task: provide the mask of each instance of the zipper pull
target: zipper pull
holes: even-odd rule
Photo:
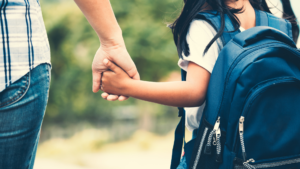
[[[220,118],[219,116],[214,126],[214,129],[213,130],[217,131],[219,129],[220,123]]]
[[[221,136],[221,134],[220,130],[221,132],[220,127],[220,117],[218,117],[218,119],[214,127],[215,133],[215,140],[216,140],[213,145],[215,145],[215,147],[218,143],[217,144],[218,132]]]
[[[245,118],[242,116],[241,115],[239,122],[239,132],[241,144],[242,150],[243,159],[245,162],[247,158],[245,149],[244,138],[244,122]]]
[[[239,132],[242,133],[244,132],[244,122],[245,118],[242,116],[241,115],[239,122]]]
[[[221,137],[221,131],[219,127],[218,130],[216,132],[216,141],[217,139],[216,143],[217,141],[216,154],[216,162],[218,163],[222,163],[221,147],[221,139],[220,141]]]
[[[218,129],[220,125],[220,118],[219,116],[215,124],[213,129],[209,135],[207,143],[204,150],[204,154],[206,154],[210,155],[211,153],[211,146],[212,140],[214,135]]]
[[[256,167],[248,163],[251,163],[249,162],[253,163],[256,161],[254,159],[250,159],[242,164],[248,169],[256,169]]]

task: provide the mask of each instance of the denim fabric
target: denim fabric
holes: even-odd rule
[[[187,165],[186,158],[184,155],[181,159],[180,163],[177,168],[178,169],[187,169]],[[194,129],[196,130],[193,130],[192,139],[195,139],[197,137],[198,129]]]
[[[0,93],[0,166],[1,169],[31,169],[33,168],[36,151],[39,139],[39,135],[48,99],[50,79],[50,64],[41,64],[32,70]]]
[[[179,166],[178,165],[177,169],[187,169],[187,165],[185,156],[184,155],[181,159]]]

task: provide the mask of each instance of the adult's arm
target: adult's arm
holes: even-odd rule
[[[118,45],[119,42],[122,41],[122,33],[121,29],[118,24],[114,14],[109,0],[74,0],[78,6],[84,14],[87,19],[98,35],[100,39],[101,43],[107,43],[111,45]]]
[[[134,79],[139,79],[139,75],[135,65],[127,51],[122,35],[122,31],[116,19],[114,14],[109,0],[74,0],[84,14],[87,19],[93,28],[96,32],[100,40],[101,44],[94,58],[92,66],[93,76],[93,92],[98,92],[100,88],[101,74],[108,69],[103,63],[103,60],[106,58],[111,61],[115,63],[123,69],[128,75]],[[119,97],[115,96],[115,97],[107,100],[115,100]],[[118,99],[120,100],[124,99],[124,97]]]

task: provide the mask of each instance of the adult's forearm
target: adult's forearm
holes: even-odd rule
[[[128,87],[123,90],[123,94],[128,96],[147,101],[153,102],[170,106],[183,107],[194,107],[202,105],[205,99],[205,91],[200,91],[200,87],[195,89],[193,84],[189,82],[180,82],[182,81],[174,82],[150,82],[144,81],[132,80],[128,83]]]
[[[111,43],[114,45],[114,43],[118,43],[123,41],[122,34],[122,32],[115,17],[114,13],[109,0],[74,0],[84,14],[87,19],[91,25],[98,35],[100,40],[102,44],[106,44]]]

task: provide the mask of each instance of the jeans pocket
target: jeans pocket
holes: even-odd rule
[[[25,95],[29,88],[30,84],[30,72],[9,86],[4,90],[1,92],[0,93],[0,108],[3,108],[8,106],[18,101]]]

